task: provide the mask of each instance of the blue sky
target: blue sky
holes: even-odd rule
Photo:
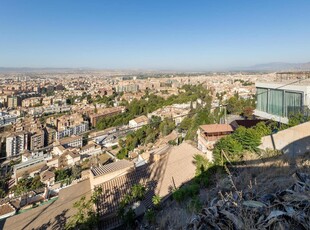
[[[5,67],[77,67],[133,69],[154,69],[205,70],[238,67],[271,62],[310,62],[310,0],[190,0],[186,1],[178,0],[102,0],[98,1],[90,0],[54,0],[50,1],[46,0],[0,0],[0,66]]]

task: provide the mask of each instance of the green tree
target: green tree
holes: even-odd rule
[[[97,227],[99,220],[99,216],[98,214],[93,207],[93,205],[97,205],[99,199],[102,194],[102,188],[98,187],[94,190],[94,191],[90,199],[88,201],[84,195],[79,201],[75,202],[73,206],[76,210],[76,213],[70,217],[68,221],[65,226],[65,229],[94,229]]]
[[[131,194],[132,194],[133,199],[142,200],[144,198],[146,191],[145,187],[140,184],[135,184],[132,188]]]
[[[68,169],[58,169],[60,170],[56,170],[55,173],[55,179],[56,183],[58,181],[62,181],[70,177],[71,175],[71,171]]]
[[[163,122],[160,124],[159,128],[162,135],[165,136],[171,133],[175,128],[176,127],[174,121],[172,119],[166,118],[165,118]]]
[[[243,149],[251,151],[257,151],[259,146],[261,142],[261,137],[257,131],[253,128],[248,128],[248,129],[242,126],[241,126],[237,128],[237,130],[232,134],[233,138],[237,140],[243,147]]]
[[[265,122],[259,122],[254,128],[260,137],[266,136],[271,134],[272,131],[270,127],[265,124]]]
[[[221,164],[223,159],[225,162],[226,160],[222,158],[222,151],[224,151],[227,156],[228,156],[230,160],[233,160],[240,159],[241,153],[242,155],[243,148],[242,144],[232,137],[232,134],[221,139],[215,144],[213,152],[214,153],[215,161],[217,164]]]

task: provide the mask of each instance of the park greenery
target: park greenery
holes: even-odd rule
[[[7,178],[1,178],[0,181],[0,198],[4,198],[6,196],[7,186]]]
[[[218,122],[220,118],[223,114],[221,110],[215,110],[212,114],[210,111],[210,106],[205,106],[207,107],[199,107],[191,111],[189,116],[183,119],[182,121],[178,127],[179,132],[184,133],[186,133],[185,139],[188,140],[195,140],[198,127],[201,125],[206,124],[212,124]]]
[[[226,160],[222,155],[223,151],[231,161],[235,161],[242,160],[243,151],[249,151],[259,153],[258,147],[261,143],[261,138],[264,136],[270,135],[277,132],[300,124],[304,122],[309,121],[309,118],[301,114],[290,115],[288,124],[279,124],[275,121],[271,121],[266,124],[266,122],[260,122],[255,126],[251,128],[246,128],[241,126],[236,129],[233,134],[220,139],[215,145],[213,152],[215,158],[215,162],[219,164],[223,164]]]
[[[29,177],[25,176],[19,180],[18,180],[17,184],[12,187],[12,191],[13,191],[15,195],[21,195],[27,192],[38,189],[44,187],[44,184],[40,181],[40,177],[41,176],[37,175],[33,177]]]
[[[60,182],[67,181],[68,183],[75,179],[77,179],[81,177],[81,173],[82,169],[81,166],[77,165],[74,166],[70,168],[64,169],[58,169],[54,172],[55,174],[55,180],[56,182]]]
[[[122,105],[126,107],[126,112],[124,113],[109,117],[106,117],[99,120],[96,126],[96,129],[100,130],[115,126],[123,125],[128,124],[128,122],[136,117],[141,115],[145,115],[165,106],[196,101],[197,99],[201,99],[205,103],[210,104],[211,102],[210,92],[201,85],[193,86],[195,85],[185,85],[179,89],[179,95],[172,95],[166,99],[156,95],[146,93],[140,100],[134,99],[132,102],[122,101]]]
[[[155,142],[158,136],[160,135],[161,131],[160,127],[161,123],[161,118],[159,117],[153,116],[150,121],[150,124],[142,126],[142,127],[137,130],[130,133],[126,136],[126,140],[120,139],[119,140],[119,145],[122,149],[118,152],[117,156],[120,160],[127,157],[129,152],[133,150],[140,145],[146,145],[146,144]],[[169,126],[170,127],[166,128],[162,126],[162,129],[166,131],[171,129],[171,125],[168,121],[167,122]]]

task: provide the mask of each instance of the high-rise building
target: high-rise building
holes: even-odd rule
[[[21,106],[21,101],[20,97],[16,96],[10,96],[12,97],[8,97],[8,101],[7,103],[9,108],[15,108],[19,106]]]
[[[36,150],[37,150],[44,147],[44,131],[42,130],[36,130],[36,132],[32,133],[28,136],[30,136],[30,149],[31,151]]]
[[[16,132],[6,138],[6,156],[9,157],[15,156],[20,154],[27,149],[28,137],[27,133],[25,132]]]

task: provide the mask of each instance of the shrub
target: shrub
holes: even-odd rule
[[[161,201],[161,197],[158,195],[154,195],[152,198],[152,202],[155,207],[156,207],[160,206]]]
[[[148,209],[146,213],[146,218],[149,223],[154,223],[155,221],[155,211],[152,209]]]
[[[174,191],[173,196],[173,197],[177,202],[181,202],[185,200],[190,197],[194,197],[198,194],[199,194],[200,187],[197,183],[193,183],[184,186]]]
[[[199,199],[198,197],[193,197],[195,198],[191,199],[188,205],[188,209],[193,212],[197,212],[201,210],[202,208],[202,204]]]

